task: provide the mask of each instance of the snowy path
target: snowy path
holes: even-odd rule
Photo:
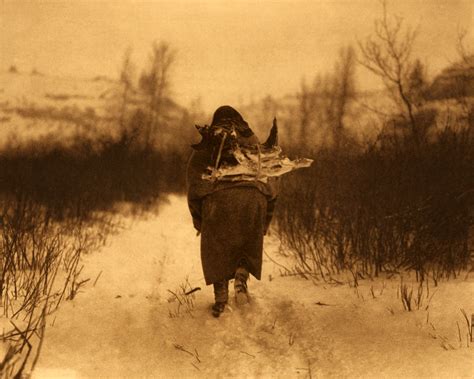
[[[333,286],[312,283],[299,277],[281,277],[277,266],[265,257],[263,281],[250,280],[250,288],[253,299],[251,306],[239,310],[232,304],[220,319],[211,318],[209,310],[212,300],[212,288],[204,286],[199,255],[199,240],[193,231],[185,200],[179,197],[171,197],[157,217],[135,222],[132,227],[113,237],[107,247],[86,259],[85,275],[93,280],[102,272],[95,286],[90,285],[72,302],[64,303],[47,335],[40,360],[33,378],[71,377],[88,378],[104,377],[117,378],[166,378],[283,377],[298,378],[313,377],[474,377],[474,347],[467,348],[465,335],[460,346],[456,321],[461,325],[463,335],[467,331],[459,309],[464,308],[469,314],[474,312],[474,284],[472,280],[443,283],[431,302],[429,311],[405,312],[397,295],[398,281],[365,281],[355,290],[347,285]],[[178,289],[187,279],[193,287],[203,288],[195,294],[192,316],[181,309],[177,317],[170,317],[170,313],[177,313],[177,302],[169,302],[170,292]],[[276,260],[283,259],[276,254],[278,242],[269,237],[264,250]],[[317,302],[329,304],[321,307]]]

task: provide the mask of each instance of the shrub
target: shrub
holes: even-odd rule
[[[88,279],[81,279],[81,256],[96,248],[103,242],[102,237],[103,228],[111,225],[108,216],[88,222],[84,220],[70,220],[59,223],[50,218],[45,208],[23,196],[11,199],[3,197],[1,209],[0,281],[0,293],[2,314],[0,321],[2,328],[1,339],[6,351],[5,355],[0,357],[0,378],[21,377],[33,369],[39,355],[46,325],[46,318],[55,311],[63,300],[72,299],[79,289]]]
[[[456,275],[460,269],[466,268],[470,258],[469,230],[472,225],[472,212],[474,152],[473,140],[469,130],[454,131],[447,128],[437,134],[437,138],[418,147],[401,137],[395,137],[395,142],[369,146],[361,150],[346,150],[322,149],[313,153],[314,165],[307,171],[296,172],[286,177],[276,213],[277,226],[283,242],[293,249],[301,266],[315,275],[325,277],[346,269],[377,276],[381,271],[415,270],[422,280],[428,272],[436,279],[445,276]]]

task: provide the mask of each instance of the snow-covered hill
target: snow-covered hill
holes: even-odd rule
[[[120,128],[120,119],[123,115],[126,122],[131,123],[137,109],[146,109],[150,101],[137,91],[129,91],[125,111],[123,107],[123,87],[118,81],[103,77],[90,78],[64,77],[5,72],[0,72],[0,149],[6,145],[15,145],[47,138],[50,143],[56,142],[64,145],[80,136],[94,140],[100,136],[112,136],[117,134]],[[170,99],[166,99],[166,112],[163,113],[160,128],[159,142],[166,145],[174,144],[182,145],[184,132],[179,128],[183,123],[188,127],[187,134],[194,133],[193,120],[188,120],[189,114],[184,107]]]
[[[472,377],[474,373],[474,347],[467,347],[467,325],[459,309],[474,313],[474,280],[462,278],[445,282],[423,294],[421,309],[411,312],[404,311],[399,292],[400,278],[379,278],[375,280],[361,280],[356,288],[348,276],[340,275],[341,284],[314,283],[296,275],[281,276],[282,265],[291,268],[291,258],[280,255],[280,243],[274,234],[266,238],[262,281],[251,280],[249,284],[253,300],[249,306],[237,308],[232,301],[220,319],[211,317],[212,288],[204,285],[199,256],[199,239],[193,230],[185,199],[173,195],[156,216],[131,222],[130,227],[114,237],[102,251],[86,257],[84,275],[91,278],[89,286],[73,301],[64,304],[57,314],[50,318],[42,354],[34,378],[260,378],[402,378],[451,378]],[[202,289],[187,296],[180,293],[180,287]],[[408,273],[403,283],[416,287]]]
[[[85,79],[1,72],[0,77],[0,147],[11,142],[15,143],[34,140],[46,136],[60,140],[64,140],[79,133],[86,135],[94,134],[99,126],[111,116],[108,109],[113,103],[113,97],[118,87],[117,83],[103,78]]]

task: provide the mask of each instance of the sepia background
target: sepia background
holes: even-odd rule
[[[133,61],[140,67],[147,61],[151,44],[155,41],[165,40],[177,53],[173,79],[175,96],[185,106],[199,97],[209,113],[221,104],[240,104],[269,95],[279,96],[296,91],[303,77],[309,80],[318,72],[325,72],[331,69],[342,45],[355,44],[373,31],[374,16],[381,12],[379,1],[263,1],[259,2],[179,1],[136,2],[120,1],[94,1],[2,2],[2,67],[5,71],[12,63],[25,71],[36,69],[44,74],[90,78],[101,74],[116,79],[123,54],[127,48],[132,48]],[[390,3],[390,10],[405,19],[406,23],[419,28],[419,35],[416,42],[416,56],[427,65],[431,75],[435,75],[455,60],[457,32],[461,29],[468,29],[472,22],[472,4],[468,1],[403,1]],[[362,89],[378,88],[377,79],[360,69],[360,85]]]
[[[345,1],[12,1],[0,0],[0,277],[1,377],[169,377],[469,377],[474,371],[472,343],[474,306],[473,251],[474,144],[474,35],[472,2],[451,0]],[[185,172],[191,144],[200,140],[194,125],[210,124],[214,110],[221,105],[235,106],[263,142],[276,116],[282,151],[291,158],[304,157],[315,160],[312,166],[284,176],[271,231],[266,238],[262,281],[251,280],[252,304],[240,310],[231,303],[219,321],[211,318],[212,290],[204,285],[198,243],[186,202]]]

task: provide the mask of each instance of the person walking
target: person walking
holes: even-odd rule
[[[187,169],[187,199],[194,226],[201,238],[201,260],[206,285],[213,285],[215,301],[212,307],[212,314],[217,318],[224,311],[229,299],[229,282],[233,279],[236,305],[243,305],[250,301],[247,282],[251,273],[257,280],[261,280],[263,241],[269,227],[278,193],[278,178],[270,178],[266,183],[256,180],[211,180],[203,178],[209,171],[209,167],[217,169],[223,165],[239,165],[231,151],[235,146],[260,149],[259,140],[239,112],[230,106],[221,106],[214,112],[211,125],[200,131],[203,137],[201,143],[194,145]]]

